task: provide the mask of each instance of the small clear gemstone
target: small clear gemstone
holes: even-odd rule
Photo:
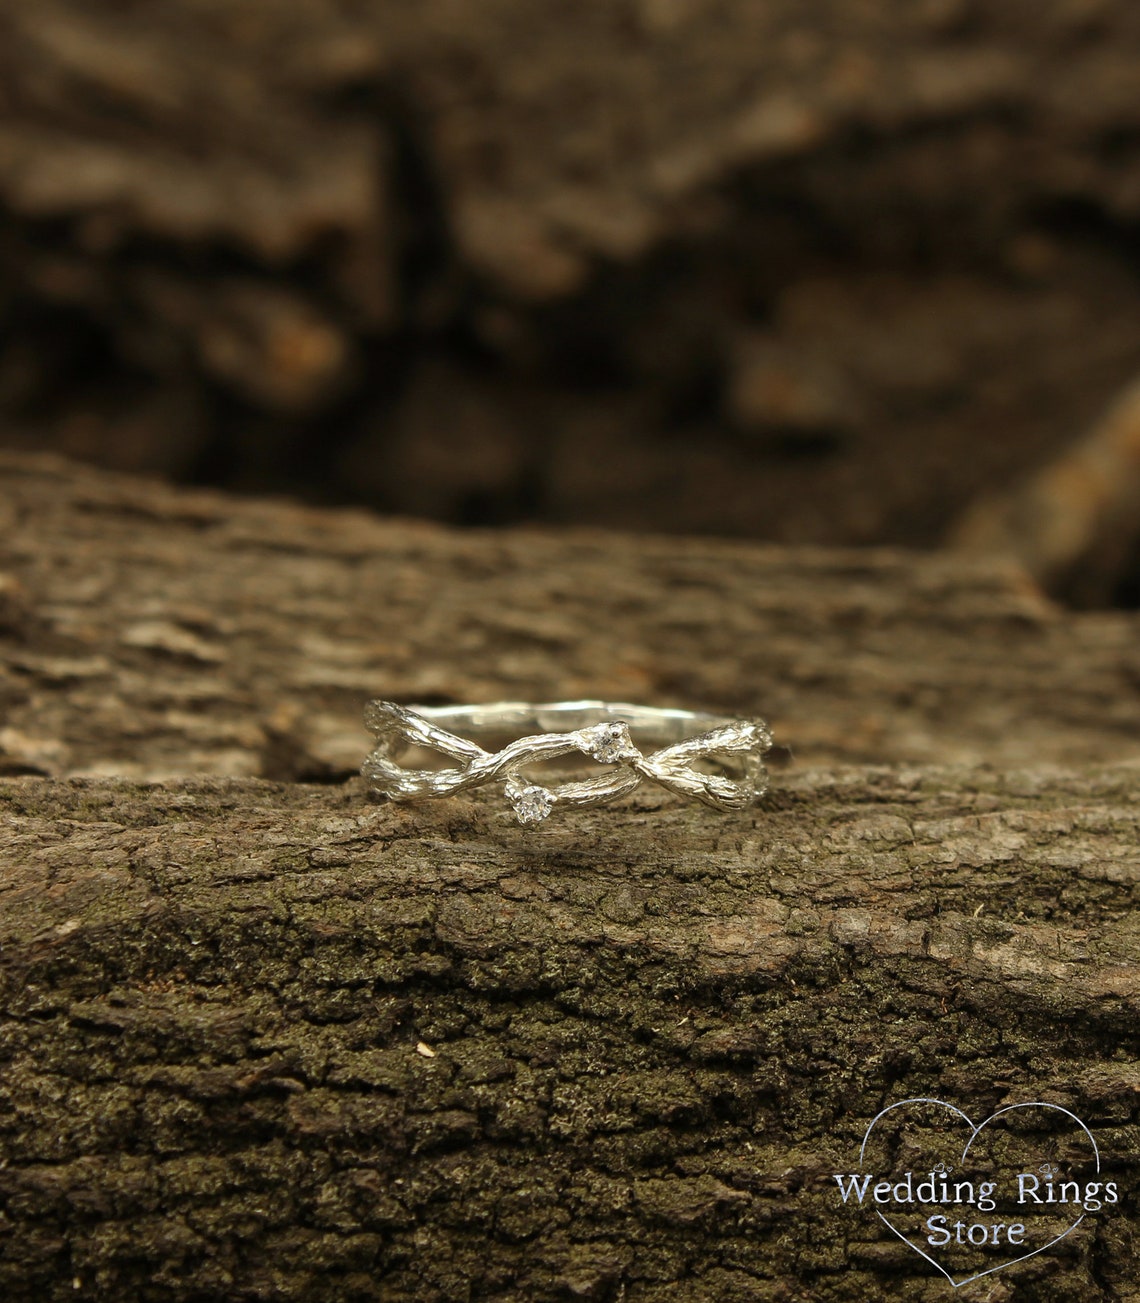
[[[519,822],[525,824],[539,823],[549,815],[554,803],[554,796],[546,789],[537,785],[517,783],[509,783],[506,789],[506,793],[511,802]]]
[[[584,731],[588,753],[600,763],[607,764],[615,763],[630,753],[632,746],[627,724],[618,722],[597,724]]]

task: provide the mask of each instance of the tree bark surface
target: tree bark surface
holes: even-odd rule
[[[476,533],[178,491],[39,460],[3,462],[0,607],[5,770],[0,786],[0,1281],[9,1299],[937,1299],[950,1286],[899,1241],[838,1201],[831,1172],[851,1170],[867,1123],[892,1099],[944,1097],[977,1118],[1005,1103],[1042,1098],[1072,1109],[1091,1126],[1126,1199],[1117,1214],[1092,1218],[1061,1247],[971,1287],[987,1299],[1135,1299],[1140,877],[1140,699],[1135,615],[1068,615],[1047,604],[1015,570],[937,556],[789,550],[576,533]],[[520,830],[494,791],[414,806],[372,801],[353,772],[368,742],[355,720],[366,698],[609,697],[766,713],[786,751],[769,795],[747,815],[720,815],[645,786],[619,806],[554,815],[539,831]]]

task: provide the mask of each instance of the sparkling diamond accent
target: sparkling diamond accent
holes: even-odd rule
[[[554,803],[554,797],[548,790],[540,786],[518,782],[507,782],[505,789],[519,822],[525,825],[539,823],[549,815]]]
[[[582,730],[586,753],[600,763],[611,764],[628,757],[635,752],[627,725],[620,722],[605,722]]]

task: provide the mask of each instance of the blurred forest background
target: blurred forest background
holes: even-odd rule
[[[1082,606],[1140,604],[1140,7],[1131,0],[353,0],[0,0],[0,442],[189,482],[362,505],[464,524],[568,523],[828,544],[950,546],[1014,552],[1056,597]]]

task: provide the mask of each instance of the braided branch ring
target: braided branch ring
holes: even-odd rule
[[[506,702],[475,706],[406,706],[379,700],[368,703],[364,722],[377,738],[377,745],[361,768],[375,790],[399,801],[450,795],[500,780],[521,824],[535,824],[546,818],[555,804],[584,807],[597,805],[629,793],[647,779],[720,810],[738,810],[749,806],[767,789],[763,755],[771,745],[771,733],[759,718],[730,719],[697,712],[594,701],[537,704]],[[611,767],[583,780],[544,786],[523,776],[524,768],[574,753]],[[396,762],[399,755],[411,745],[437,751],[456,764],[444,769],[408,769]],[[493,753],[470,738],[496,736],[528,729],[528,733]],[[667,744],[646,754],[634,741],[634,731],[647,742]],[[709,773],[694,766],[704,759],[726,772]]]

